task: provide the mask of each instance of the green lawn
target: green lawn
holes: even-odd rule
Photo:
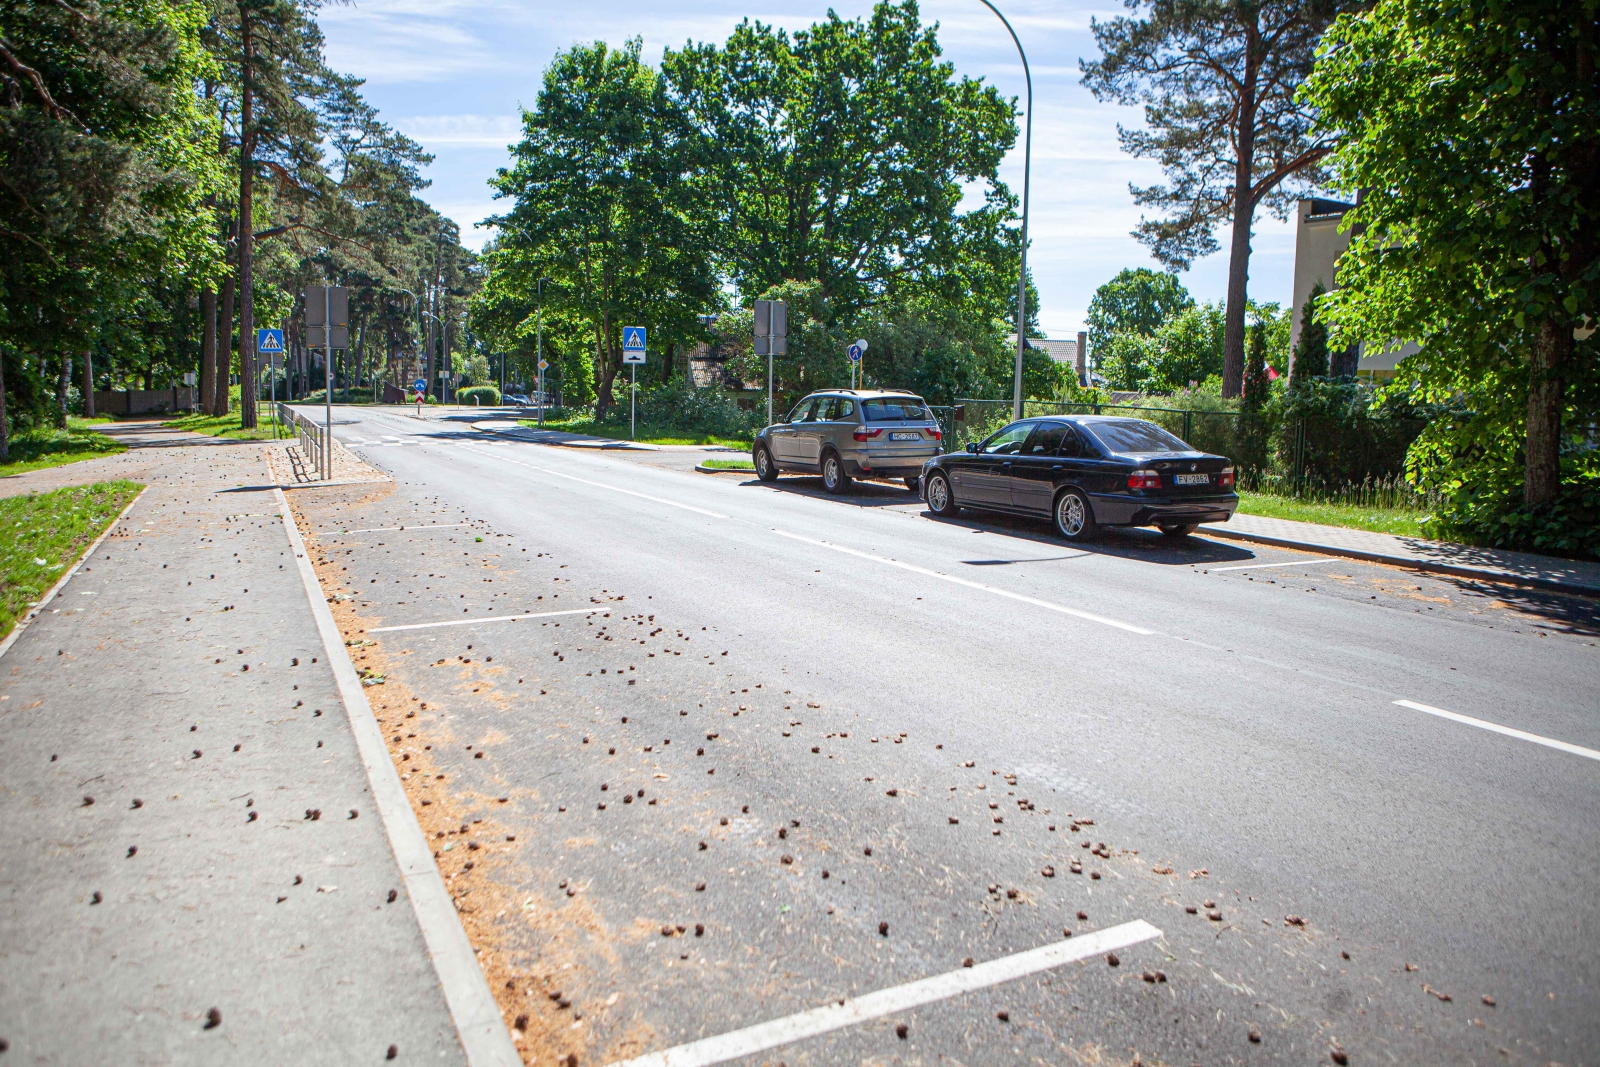
[[[47,591],[140,491],[143,486],[127,481],[113,481],[0,499],[0,595],[0,639],[10,632],[18,618]]]
[[[1390,509],[1342,504],[1306,502],[1272,495],[1240,491],[1239,513],[1359,529],[1405,536],[1422,537],[1421,523],[1428,513],[1420,510]]]
[[[241,412],[236,408],[225,415],[215,416],[197,414],[162,423],[167,427],[181,429],[206,435],[235,439],[272,439],[274,435],[272,415],[268,405],[262,405],[256,428],[252,430],[241,429]],[[279,436],[290,436],[293,432],[286,427],[280,429]]]
[[[694,435],[670,428],[656,427],[640,424],[637,429],[637,435],[631,439],[644,443],[666,445],[721,445],[744,450],[750,448],[752,441],[706,434]],[[597,423],[590,419],[574,419],[562,422],[546,421],[543,428],[619,440],[630,440],[628,426],[609,423]],[[538,429],[538,420],[519,420],[521,425]]]
[[[706,459],[701,465],[709,469],[724,470],[754,470],[753,463],[747,459]]]
[[[7,462],[0,463],[0,477],[126,452],[126,446],[92,430],[91,425],[113,421],[109,419],[86,420],[69,416],[67,429],[35,429],[10,437]]]

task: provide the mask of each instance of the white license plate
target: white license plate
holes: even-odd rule
[[[1174,475],[1174,485],[1205,485],[1209,484],[1209,474],[1199,473],[1201,474],[1178,474]]]
[[[890,432],[889,439],[895,441],[899,441],[920,440],[923,436],[918,432]]]

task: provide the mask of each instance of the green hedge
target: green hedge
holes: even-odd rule
[[[493,386],[474,386],[458,390],[456,395],[457,403],[463,406],[492,406],[496,407],[501,405],[501,395],[499,389]]]

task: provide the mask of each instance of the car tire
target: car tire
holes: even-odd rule
[[[1197,529],[1198,524],[1194,523],[1173,525],[1162,525],[1158,527],[1163,537],[1175,540],[1180,540],[1187,537]]]
[[[921,486],[921,478],[919,474],[916,476],[908,476],[903,479],[906,487],[912,494],[918,494]]]
[[[753,464],[758,478],[764,482],[776,482],[779,473],[768,449],[763,445],[757,445],[753,450]]]
[[[949,481],[944,473],[934,473],[927,479],[926,498],[930,511],[935,515],[942,518],[953,517],[959,513],[959,507],[955,504]]]
[[[1057,533],[1066,540],[1074,542],[1092,541],[1098,536],[1099,530],[1086,494],[1077,489],[1069,488],[1058,495],[1052,512],[1054,525]]]
[[[849,491],[851,479],[846,471],[842,460],[837,453],[830,450],[823,454],[820,467],[824,489],[831,494],[842,494]]]

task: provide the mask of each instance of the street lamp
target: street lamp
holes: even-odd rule
[[[1025,133],[1024,187],[1022,202],[1021,247],[1021,264],[1019,270],[1017,323],[1017,345],[1014,376],[1014,419],[1021,419],[1023,415],[1022,380],[1026,323],[1026,263],[1029,193],[1031,170],[1031,135],[1032,101],[1031,74],[1023,47],[1009,22],[991,0],[980,0],[999,17],[1016,45],[1024,70],[1027,92],[1027,111]]]

